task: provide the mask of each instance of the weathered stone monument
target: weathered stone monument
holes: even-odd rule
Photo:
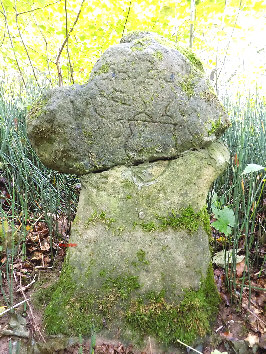
[[[89,335],[93,329],[99,336],[133,343],[140,347],[145,346],[145,339],[150,337],[159,345],[176,345],[179,340],[190,343],[208,332],[211,320],[215,317],[219,297],[215,287],[210,262],[209,239],[209,220],[205,207],[207,193],[212,183],[224,169],[229,157],[228,151],[217,139],[228,125],[227,117],[204,75],[202,64],[193,53],[155,34],[146,32],[133,32],[122,39],[120,44],[112,46],[106,51],[94,66],[88,83],[82,86],[60,87],[49,92],[29,112],[27,123],[29,137],[42,162],[47,166],[58,171],[81,175],[82,188],[76,217],[71,230],[71,242],[78,246],[69,248],[62,272],[45,313],[46,328],[50,334]]]

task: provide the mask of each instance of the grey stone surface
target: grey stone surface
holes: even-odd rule
[[[89,81],[86,85],[58,88],[49,92],[37,103],[32,108],[28,115],[27,124],[29,137],[42,162],[49,167],[64,173],[85,174],[89,172],[105,170],[117,165],[130,165],[148,161],[153,161],[178,157],[183,151],[207,146],[219,136],[228,125],[227,116],[204,75],[202,65],[193,53],[155,34],[146,32],[135,32],[122,39],[120,44],[109,47],[93,68]]]
[[[177,159],[170,161],[161,161],[150,163],[146,163],[131,167],[121,166],[96,174],[91,174],[82,177],[82,189],[76,218],[71,231],[71,242],[78,246],[69,249],[68,258],[69,265],[75,269],[73,279],[81,279],[85,286],[92,291],[99,288],[104,278],[100,273],[105,271],[114,278],[128,274],[133,274],[138,277],[141,284],[140,292],[159,291],[166,289],[166,293],[171,301],[185,289],[197,289],[203,276],[204,279],[210,260],[208,236],[201,223],[198,230],[191,232],[185,228],[178,230],[168,227],[163,230],[158,227],[160,223],[158,217],[167,217],[173,213],[179,213],[181,209],[191,206],[197,213],[205,206],[207,193],[214,179],[219,175],[226,165],[229,159],[229,155],[227,149],[219,143],[213,143],[209,148],[196,151],[189,151],[184,153]],[[138,251],[145,255],[145,261],[138,260]],[[154,222],[154,230],[150,227]]]
[[[62,87],[49,92],[29,112],[27,122],[29,137],[40,158],[45,165],[58,171],[80,174],[82,186],[76,218],[72,225],[70,243],[77,246],[69,248],[62,272],[45,313],[47,325],[51,333],[79,334],[80,322],[90,323],[97,320],[97,336],[138,343],[143,327],[133,330],[128,323],[135,301],[151,300],[151,312],[160,323],[153,334],[155,342],[169,326],[168,317],[160,322],[160,306],[164,306],[164,311],[178,307],[186,295],[193,297],[198,290],[201,300],[192,306],[190,298],[187,312],[204,311],[203,317],[197,318],[196,323],[204,319],[205,333],[196,328],[196,335],[206,333],[210,317],[211,295],[217,300],[212,274],[209,269],[210,259],[208,227],[209,219],[204,211],[207,194],[213,182],[225,168],[229,160],[228,150],[216,140],[228,125],[227,116],[204,75],[202,65],[192,52],[181,48],[157,35],[145,32],[136,32],[123,38],[120,44],[110,47],[94,66],[88,83],[82,86]],[[177,344],[176,321],[174,317],[170,333],[172,342]],[[202,288],[212,289],[207,295],[203,295]],[[156,300],[158,294],[164,294],[160,300]],[[202,297],[206,300],[206,304],[202,304]]]

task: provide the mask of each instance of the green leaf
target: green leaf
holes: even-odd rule
[[[262,165],[252,164],[248,164],[242,173],[242,175],[244,175],[250,173],[259,171],[263,169],[266,169],[266,167],[260,166]]]
[[[223,220],[217,219],[219,220],[214,221],[212,224],[213,227],[217,230],[221,232],[227,236],[231,234],[232,230],[230,226],[228,226],[228,224]]]
[[[1,223],[0,224],[0,238],[4,237],[7,234],[9,227],[7,220],[5,220]]]
[[[226,205],[223,209],[219,209],[215,208],[214,211],[215,216],[217,220],[211,224],[217,230],[223,233],[227,236],[230,235],[232,230],[231,227],[233,227],[235,223],[235,218],[234,211],[228,207]]]
[[[215,349],[215,350],[210,353],[213,354],[228,354],[228,352],[220,352],[219,350]]]

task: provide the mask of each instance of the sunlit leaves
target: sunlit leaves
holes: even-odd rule
[[[96,60],[106,48],[113,44],[118,43],[123,33],[134,30],[143,30],[154,31],[188,46],[190,5],[189,1],[175,0],[163,0],[159,1],[149,0],[92,0],[86,2],[82,9],[79,19],[68,40],[69,55],[74,61],[75,68],[84,67],[85,71],[75,70],[74,75],[76,82],[83,82]],[[18,24],[34,66],[40,71],[48,75],[47,68],[47,56],[50,61],[50,68],[54,77],[57,75],[55,61],[66,34],[65,22],[66,16],[64,5],[65,1],[61,0],[2,0],[6,13],[6,18],[20,63],[23,67],[29,63],[25,50],[21,42],[15,20],[17,11]],[[233,42],[241,36],[246,39],[245,28],[246,21],[240,20],[239,13],[252,10],[256,17],[265,6],[262,1],[258,1],[255,6],[253,1],[247,0],[240,9],[238,0],[232,0],[225,5],[224,0],[202,0],[197,2],[195,30],[194,35],[194,50],[200,50],[200,58],[204,60],[206,65],[212,70],[216,62],[218,67],[222,65],[224,58],[227,53],[227,45],[229,38],[232,43],[231,48],[235,48]],[[68,29],[73,25],[82,0],[67,0],[67,7]],[[0,70],[5,60],[6,64],[14,57],[8,36],[5,36],[1,48],[1,53],[6,59],[0,61]],[[63,66],[63,75],[67,84],[68,70],[68,56],[65,47],[59,60]],[[3,34],[6,28],[5,19],[1,15],[0,20],[0,29]],[[212,63],[209,62],[210,54],[212,50],[218,51],[219,55],[217,61],[212,53]]]

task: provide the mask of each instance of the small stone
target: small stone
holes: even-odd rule
[[[140,211],[138,215],[140,219],[144,219],[145,217],[145,215],[143,211]]]

